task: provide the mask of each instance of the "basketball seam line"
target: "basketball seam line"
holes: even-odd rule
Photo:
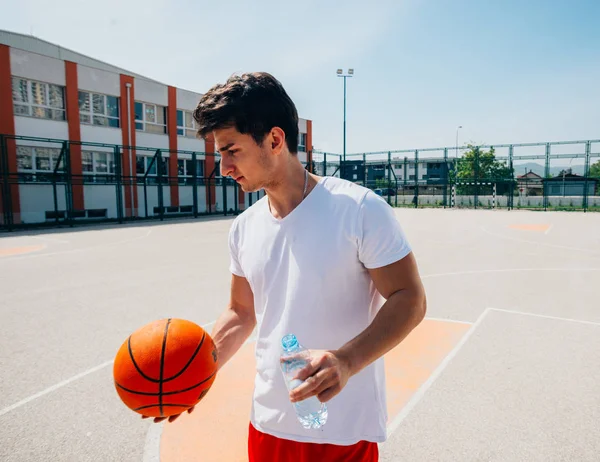
[[[165,403],[161,404],[160,403],[160,407],[178,407],[189,408],[189,405],[187,404],[166,403]],[[137,411],[154,407],[159,407],[159,405],[157,404],[153,404],[151,405],[145,405],[134,409],[132,410]]]
[[[170,322],[171,322],[171,318],[169,318],[166,323],[163,338],[162,349],[160,361],[160,367],[159,396],[158,394],[159,400],[159,405],[160,415],[164,417],[163,408],[163,386],[164,366],[166,345],[169,326]]]
[[[181,375],[191,364],[195,358],[198,354],[203,344],[206,334],[206,332],[204,332],[200,342],[187,364],[185,364],[181,370],[173,376],[162,380],[163,382],[167,382],[173,380]]]
[[[188,363],[182,367],[184,368],[173,376],[165,379],[164,378],[163,382],[167,382],[173,380],[181,375],[187,369],[199,352],[202,346],[206,336],[206,332],[204,332],[200,342]],[[154,383],[159,383],[161,379],[155,379],[150,377],[143,372],[136,362],[133,355],[131,347],[131,335],[128,339],[128,349],[130,357],[134,366],[140,375],[147,380]]]
[[[136,362],[132,351],[131,344],[131,336],[129,336],[128,339],[128,349],[130,357],[131,360],[134,366],[140,375],[147,380],[154,383],[158,383],[159,381],[148,376],[143,372]]]
[[[175,391],[165,392],[162,393],[164,396],[181,393],[189,391],[203,384],[212,378],[216,374],[214,373],[208,377],[200,382],[194,385],[184,389]],[[127,388],[121,385],[117,382],[115,382],[115,386],[116,385],[123,390],[130,393],[135,394],[149,396],[158,396],[160,393],[152,392],[145,392],[133,390]]]

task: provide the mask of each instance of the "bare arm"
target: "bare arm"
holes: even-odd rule
[[[314,351],[311,363],[298,374],[298,378],[306,381],[290,393],[290,398],[293,403],[315,395],[323,402],[328,401],[342,390],[349,378],[356,374],[400,343],[423,320],[426,310],[426,295],[418,271],[414,255],[411,253],[401,260],[385,267],[369,270],[373,282],[378,291],[386,300],[370,325],[364,330],[337,350],[329,351]]]
[[[386,301],[370,325],[362,332],[339,349],[338,354],[348,362],[350,375],[354,375],[393,348],[406,338],[411,331],[423,320],[426,312],[426,295],[418,271],[414,255],[411,253],[403,259],[385,267],[369,270],[372,279],[376,288]]]
[[[230,301],[227,307],[215,323],[211,334],[216,346],[218,358],[218,366],[220,370],[234,355],[240,348],[250,335],[256,325],[256,320],[253,299],[253,294],[249,284],[245,278],[234,275],[232,275],[231,286]]]

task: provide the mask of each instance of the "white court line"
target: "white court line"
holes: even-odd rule
[[[569,250],[583,252],[587,253],[600,254],[600,252],[589,249],[585,249],[546,243],[537,241],[533,241],[517,238],[506,236],[488,231],[484,226],[480,226],[480,229],[486,233],[493,236],[504,239],[519,242],[537,245],[549,247]]]
[[[142,462],[160,462],[160,444],[163,428],[165,424],[168,424],[168,420],[164,420],[159,423],[155,423],[151,421],[146,435]],[[243,345],[256,340],[256,331],[243,343]]]
[[[425,317],[425,320],[437,321],[453,323],[464,324],[469,325],[473,325],[473,322],[457,320],[444,318],[429,317]]]
[[[54,385],[43,390],[20,401],[1,410],[0,411],[0,417],[32,401],[61,388],[77,380],[113,364],[114,359],[111,359],[80,373],[73,376]],[[202,326],[206,331],[211,326],[215,324],[215,320]]]
[[[90,250],[100,249],[116,245],[119,245],[134,242],[138,240],[143,239],[149,236],[152,230],[148,230],[145,234],[130,239],[114,242],[112,242],[95,246],[87,247],[79,249],[75,249],[62,251],[28,255],[5,258],[1,261],[6,261],[19,260],[23,259],[45,257],[57,255],[62,255],[71,253],[75,253]]]
[[[440,277],[471,274],[490,273],[530,272],[537,271],[581,271],[585,272],[592,271],[600,271],[600,268],[510,268],[508,269],[495,269],[473,270],[439,273],[424,275],[421,277],[422,279]]]
[[[472,326],[465,334],[454,348],[444,359],[427,380],[413,395],[409,401],[390,423],[387,427],[387,436],[390,437],[412,410],[419,402],[425,394],[459,351],[465,344],[483,321],[486,316],[491,310],[490,308],[486,308],[473,324]]]
[[[550,230],[553,228],[553,224],[551,224],[548,229],[544,232],[545,235],[549,234]]]
[[[38,398],[54,391],[61,388],[70,383],[78,379],[88,375],[101,369],[113,363],[113,360],[110,360],[76,375],[70,378],[56,384],[48,388],[26,398],[12,405],[0,410],[0,417]]]
[[[596,326],[600,326],[600,322],[596,322],[576,319],[570,318],[559,317],[534,313],[518,311],[516,310],[509,310],[505,309],[491,308],[491,310],[500,312],[520,315],[525,316],[535,317],[554,320],[578,323],[592,325]]]

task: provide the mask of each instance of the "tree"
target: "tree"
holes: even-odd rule
[[[590,166],[589,173],[589,177],[594,178],[600,180],[600,159]],[[597,192],[600,191],[600,182],[596,183]]]
[[[590,168],[589,173],[589,177],[600,179],[600,160],[598,160],[598,161],[591,165]]]
[[[481,150],[481,148],[477,146],[468,145],[469,149],[466,153],[457,160],[455,179],[456,177],[456,183],[497,183],[497,195],[503,195],[510,190],[514,183],[513,175],[510,169],[504,162],[496,160],[495,155],[495,150],[493,147],[488,151]],[[483,194],[492,189],[489,185],[484,186],[468,185],[457,185],[457,194],[461,194],[471,195],[478,191],[478,194]]]

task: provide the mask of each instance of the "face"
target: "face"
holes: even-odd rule
[[[244,192],[254,192],[264,188],[268,188],[276,176],[277,165],[278,143],[273,134],[267,134],[262,144],[258,145],[251,135],[239,133],[235,128],[224,128],[213,131],[217,150],[221,156],[220,169],[221,175],[233,178],[240,186]]]

